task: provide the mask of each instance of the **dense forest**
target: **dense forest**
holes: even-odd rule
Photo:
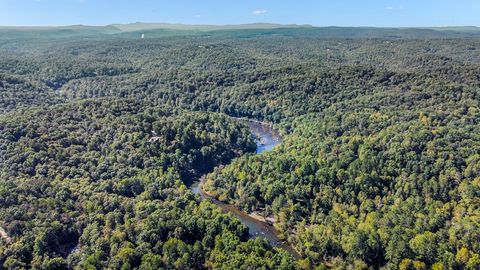
[[[259,29],[171,30],[120,31],[112,26],[107,29],[59,29],[37,30],[0,29],[0,214],[0,269],[251,269],[480,269],[480,31],[457,29],[368,29],[299,27]],[[222,212],[215,204],[196,195],[187,187],[205,173],[204,189],[219,200],[270,218],[281,237],[296,249],[302,258],[296,261],[287,251],[272,247],[263,238],[249,239],[247,227],[231,214]],[[283,134],[283,142],[273,150],[255,156],[255,142],[248,127],[232,117],[244,117],[272,123]]]

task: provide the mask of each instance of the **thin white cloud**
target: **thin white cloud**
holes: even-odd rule
[[[268,13],[267,12],[267,10],[254,10],[253,13],[255,15],[259,15]]]
[[[398,10],[402,10],[405,8],[402,6],[388,6],[384,8],[389,11]]]

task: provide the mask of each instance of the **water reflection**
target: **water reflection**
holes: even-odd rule
[[[199,194],[203,198],[210,198],[212,202],[226,212],[230,212],[240,220],[244,225],[248,227],[250,238],[262,237],[268,240],[271,246],[281,248],[287,251],[296,258],[300,258],[299,254],[290,246],[285,244],[279,237],[273,226],[263,221],[256,219],[232,205],[226,204],[210,197],[202,191],[201,187],[204,177],[203,177],[198,181],[194,182],[190,187],[195,194]],[[259,154],[271,150],[276,146],[281,143],[281,137],[278,131],[272,128],[270,125],[252,120],[238,119],[246,124],[250,127],[253,136],[255,136],[257,143],[256,153]]]
[[[244,120],[239,120],[246,123],[250,128],[257,140],[257,146],[256,153],[259,154],[263,152],[271,150],[277,145],[281,143],[281,138],[279,132],[270,126],[266,124],[254,121]]]

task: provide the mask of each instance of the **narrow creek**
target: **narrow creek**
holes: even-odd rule
[[[301,258],[297,251],[278,237],[278,233],[273,226],[263,221],[254,218],[245,212],[232,205],[221,202],[205,193],[202,189],[202,184],[204,177],[203,177],[198,181],[194,182],[190,187],[195,194],[199,194],[202,198],[211,200],[216,205],[226,212],[230,212],[240,220],[249,230],[249,237],[252,239],[259,237],[263,237],[269,242],[271,246],[284,249],[297,259]],[[278,131],[267,124],[251,120],[239,119],[238,120],[247,124],[256,138],[257,146],[256,153],[259,154],[270,150],[283,141]]]

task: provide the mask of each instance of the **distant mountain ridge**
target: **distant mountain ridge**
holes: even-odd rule
[[[314,26],[308,25],[287,24],[285,25],[281,24],[265,23],[238,24],[216,25],[199,25],[181,24],[159,23],[146,23],[136,22],[138,23],[124,24],[116,24],[108,25],[118,29],[125,32],[133,31],[150,30],[160,29],[179,30],[202,30],[206,31],[219,30],[231,30],[254,29],[265,29],[288,28],[311,28]]]
[[[230,25],[200,25],[157,23],[147,23],[137,22],[129,24],[114,24],[103,26],[75,25],[67,26],[23,26],[19,27],[11,26],[0,26],[0,39],[25,38],[63,38],[87,36],[100,36],[104,35],[128,38],[138,38],[144,36],[148,38],[175,36],[208,35],[246,38],[257,36],[279,35],[293,37],[305,36],[319,38],[388,38],[392,39],[401,38],[419,39],[426,38],[451,38],[480,37],[480,27],[471,26],[437,27],[400,27],[396,28],[390,27],[339,27],[335,26],[321,27],[309,25],[261,23]]]
[[[123,24],[113,24],[102,26],[80,25],[54,26],[0,26],[0,30],[72,30],[105,31],[128,32],[146,30],[166,29],[171,30],[202,30],[206,31],[219,30],[230,30],[253,29],[265,29],[288,28],[314,28],[310,25],[284,24],[262,23],[240,24],[216,25],[201,25],[181,24],[159,23],[149,23],[135,22],[137,23]]]

